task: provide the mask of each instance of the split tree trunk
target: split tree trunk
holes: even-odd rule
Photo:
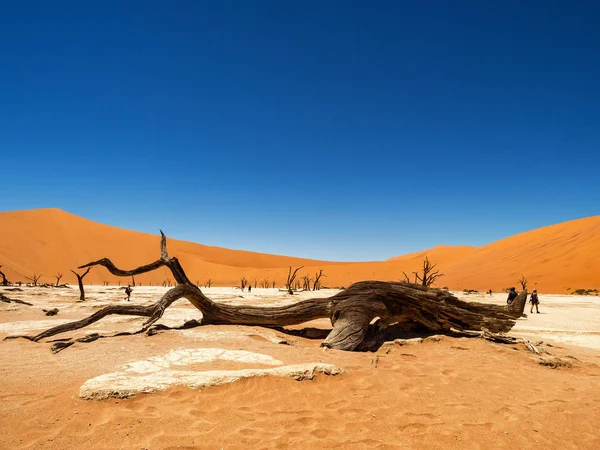
[[[78,273],[72,270],[70,271],[76,275],[78,282],[80,293],[80,297],[79,301],[85,301],[85,294],[83,282],[83,278],[88,274],[92,267],[88,267],[86,271],[81,275]],[[86,267],[87,266],[83,266],[79,268]]]
[[[321,318],[330,318],[333,328],[322,344],[326,347],[350,351],[369,349],[372,342],[387,326],[395,324],[407,324],[438,332],[457,330],[489,330],[493,332],[507,332],[514,326],[515,322],[523,313],[527,292],[523,291],[510,308],[499,306],[465,302],[458,299],[448,292],[408,283],[375,281],[359,282],[331,297],[304,300],[290,305],[275,307],[262,307],[218,304],[206,297],[198,287],[190,282],[177,258],[168,256],[165,237],[161,230],[161,258],[154,262],[131,270],[118,269],[110,260],[105,258],[80,267],[89,269],[97,264],[106,267],[113,275],[127,277],[151,271],[163,266],[168,267],[179,284],[165,293],[158,302],[151,306],[128,305],[110,305],[82,320],[57,326],[34,336],[15,336],[37,341],[65,332],[83,328],[109,315],[115,314],[148,317],[142,329],[146,330],[161,318],[166,308],[179,298],[185,298],[203,313],[202,324],[248,325],[278,327],[293,325]]]

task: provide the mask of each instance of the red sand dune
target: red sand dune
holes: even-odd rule
[[[600,249],[600,215],[541,228],[507,238],[479,248],[463,246],[458,247],[440,246],[431,249],[378,262],[339,263],[265,254],[214,247],[172,239],[168,241],[169,253],[179,258],[190,279],[203,284],[210,278],[214,285],[237,286],[243,276],[252,281],[273,280],[281,287],[287,276],[288,266],[305,266],[299,274],[313,276],[320,269],[324,269],[324,285],[335,287],[366,279],[400,280],[404,271],[410,273],[419,269],[425,255],[436,263],[445,276],[439,279],[438,286],[446,286],[452,289],[500,290],[516,284],[522,273],[530,281],[529,286],[544,292],[564,293],[569,288],[600,288],[600,272],[594,261]],[[76,277],[69,271],[80,265],[107,256],[119,267],[130,268],[156,260],[159,253],[159,237],[96,223],[58,209],[39,209],[0,213],[0,266],[10,280],[27,282],[26,278],[34,273],[42,274],[41,282],[52,283],[57,272],[64,273],[63,282],[74,283]],[[160,284],[172,278],[166,268],[136,277],[136,282],[144,284]],[[102,268],[94,268],[85,279],[86,283],[100,284],[105,281],[115,285],[118,279]]]

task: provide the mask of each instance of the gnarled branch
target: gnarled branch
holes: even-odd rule
[[[416,284],[375,281],[365,281],[357,283],[331,297],[304,300],[290,305],[275,307],[264,307],[218,304],[206,297],[198,287],[190,283],[176,259],[167,256],[165,237],[162,233],[161,246],[161,259],[154,263],[130,271],[118,269],[107,258],[81,266],[89,269],[95,265],[104,265],[111,273],[129,276],[147,271],[152,265],[169,267],[180,284],[166,292],[158,302],[149,306],[127,305],[110,305],[79,321],[56,326],[35,336],[15,336],[37,341],[62,333],[83,328],[109,315],[115,314],[148,317],[144,325],[145,330],[161,318],[166,308],[179,298],[185,298],[203,313],[202,324],[225,324],[279,327],[297,324],[320,318],[330,318],[333,329],[322,345],[343,350],[368,350],[374,334],[379,333],[390,325],[405,323],[435,331],[460,330],[480,330],[487,329],[493,332],[505,332],[511,329],[517,318],[523,314],[525,303],[522,298],[518,298],[509,309],[500,306],[463,302],[448,292]],[[299,268],[292,273],[291,266],[288,281],[289,290]]]

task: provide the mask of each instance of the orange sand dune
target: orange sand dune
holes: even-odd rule
[[[299,274],[313,277],[321,268],[326,275],[322,284],[333,287],[344,286],[363,279],[400,280],[403,272],[411,273],[420,268],[423,257],[428,256],[445,275],[437,285],[456,289],[500,290],[516,284],[522,273],[530,280],[530,286],[545,292],[564,293],[569,288],[600,288],[600,270],[596,268],[594,259],[600,248],[600,215],[542,228],[507,238],[479,248],[464,246],[456,247],[440,246],[424,251],[392,258],[386,261],[349,263],[321,261],[227,249],[169,239],[169,253],[179,258],[192,281],[204,284],[210,279],[214,285],[239,285],[240,278],[244,277],[259,285],[264,280],[274,281],[281,287],[287,276],[288,266],[305,266]],[[41,282],[53,282],[55,273],[64,273],[63,282],[74,283],[76,277],[69,271],[80,265],[104,257],[110,257],[118,267],[131,268],[158,259],[159,236],[117,228],[93,222],[58,209],[40,209],[0,213],[0,264],[11,281],[24,281],[34,273],[42,273]],[[156,272],[136,277],[136,282],[147,285],[173,281],[166,268]],[[115,285],[119,280],[100,268],[94,268],[85,279],[86,283],[100,284],[105,281]]]

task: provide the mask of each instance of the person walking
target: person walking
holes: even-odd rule
[[[530,298],[531,308],[530,313],[533,313],[533,309],[535,305],[536,313],[540,314],[539,313],[538,305],[540,304],[539,299],[536,288],[534,289],[532,293]]]
[[[132,292],[132,290],[131,285],[128,285],[125,289],[126,298],[125,299],[126,301],[130,301],[130,296]]]

